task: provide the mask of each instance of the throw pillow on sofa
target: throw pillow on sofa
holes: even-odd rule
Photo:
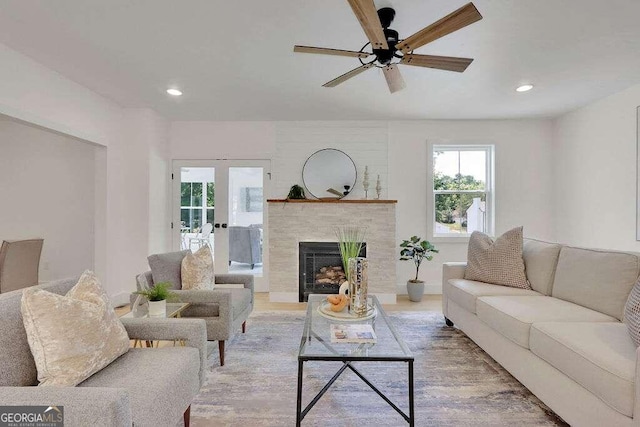
[[[625,305],[624,314],[624,322],[627,326],[628,331],[632,339],[637,347],[640,346],[640,279],[638,279],[631,291]]]
[[[183,290],[213,290],[214,286],[214,276],[213,259],[209,245],[204,245],[195,253],[190,252],[183,258],[181,266],[181,282]]]
[[[523,256],[523,227],[518,227],[504,233],[494,241],[491,237],[483,233],[474,231],[470,238],[468,249],[467,267],[465,271],[465,279],[524,289],[532,289],[526,277]]]
[[[93,272],[85,271],[75,286],[65,296],[35,288],[24,289],[21,302],[21,311],[28,342],[36,364],[39,386],[75,386],[103,368],[128,351],[130,343],[126,330],[116,315],[105,292]]]

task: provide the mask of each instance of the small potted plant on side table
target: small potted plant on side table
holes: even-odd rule
[[[168,289],[172,285],[167,282],[161,282],[154,285],[153,287],[135,292],[135,293],[144,297],[149,301],[148,306],[148,313],[150,317],[166,317],[166,300],[172,298],[175,294]]]
[[[428,241],[416,236],[412,236],[409,240],[404,240],[400,245],[400,260],[412,260],[416,267],[416,277],[407,282],[407,289],[410,301],[417,302],[421,301],[424,291],[424,281],[419,280],[419,269],[421,264],[424,260],[431,261],[433,258],[433,253],[438,253],[439,251]]]

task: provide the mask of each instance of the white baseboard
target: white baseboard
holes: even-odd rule
[[[130,297],[131,293],[123,292],[114,295],[110,297],[111,303],[113,307],[117,307],[130,304]]]
[[[396,304],[397,302],[397,296],[396,294],[384,293],[373,293],[374,296],[375,294],[381,304]]]
[[[425,283],[425,287],[424,294],[431,295],[442,295],[442,285],[438,283]],[[399,284],[397,284],[397,295],[408,295],[406,282]]]

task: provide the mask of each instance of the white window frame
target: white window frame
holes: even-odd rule
[[[435,151],[485,151],[486,155],[486,187],[484,193],[486,193],[486,233],[493,237],[495,228],[495,147],[493,144],[480,143],[467,143],[461,144],[437,142],[429,145],[429,150],[427,170],[428,170],[428,215],[428,222],[427,227],[430,237],[433,241],[448,242],[465,242],[469,240],[470,234],[467,233],[458,235],[446,233],[435,233],[435,221],[436,217],[435,206],[435,200],[436,194],[444,194],[439,192],[434,191],[433,160]],[[475,190],[467,190],[466,192],[473,193],[479,193]],[[465,192],[466,191],[455,191],[455,193]]]

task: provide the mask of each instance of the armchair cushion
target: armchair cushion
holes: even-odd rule
[[[213,259],[209,245],[204,245],[195,253],[187,253],[183,259],[181,265],[181,286],[183,290],[195,289],[206,290],[214,290],[214,272]]]
[[[79,387],[105,387],[126,389],[129,395],[132,419],[135,426],[157,426],[170,424],[167,420],[178,420],[190,404],[192,399],[198,392],[200,388],[199,374],[200,358],[198,350],[194,348],[174,347],[166,347],[155,349],[133,349],[79,385]]]
[[[189,250],[159,254],[153,254],[148,257],[148,261],[152,274],[154,283],[168,282],[171,283],[171,288],[175,290],[181,289],[181,267],[183,258],[191,251]]]
[[[105,292],[92,272],[86,271],[80,278],[77,284],[64,296],[36,288],[28,288],[23,292],[21,308],[27,339],[36,364],[40,386],[74,386],[102,369],[128,350],[129,346],[129,338],[122,324],[117,317]]]

